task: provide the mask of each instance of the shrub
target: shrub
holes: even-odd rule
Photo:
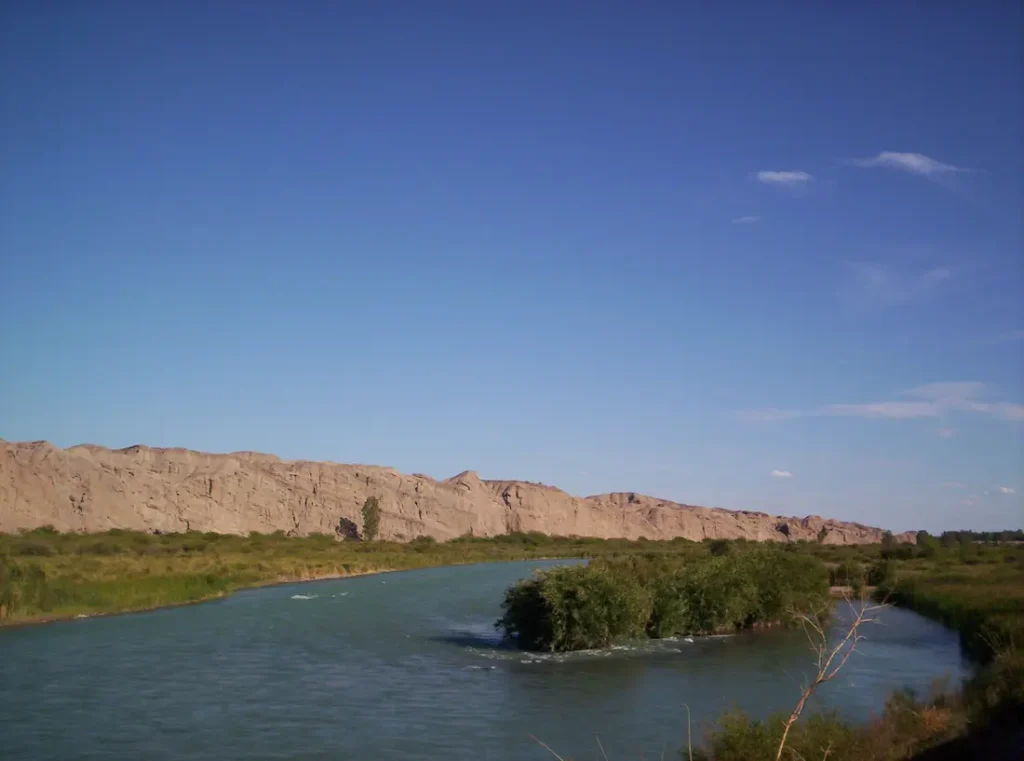
[[[681,571],[661,576],[651,585],[652,609],[646,628],[648,636],[654,638],[663,638],[685,633],[690,629],[690,610],[685,592],[685,576]]]
[[[796,612],[821,611],[828,608],[828,580],[823,566],[816,559],[759,547],[724,556],[705,556],[685,566],[652,553],[619,560],[598,560],[587,566],[553,569],[514,586],[506,592],[503,617],[497,624],[526,649],[572,650],[604,646],[617,639],[645,635],[656,638],[685,634],[714,634],[762,625],[788,624]]]
[[[52,548],[48,545],[40,542],[30,541],[24,541],[15,547],[15,554],[22,556],[51,556],[54,554]]]
[[[605,647],[617,641],[637,638],[643,636],[651,610],[651,596],[637,581],[602,567],[571,566],[551,569],[513,586],[507,591],[503,605],[504,614],[497,624],[523,648],[565,651]]]
[[[47,610],[49,601],[49,590],[45,572],[35,564],[19,565],[0,556],[0,621],[11,616],[18,611],[28,609]]]
[[[711,556],[722,556],[730,554],[731,550],[731,544],[728,540],[722,539],[715,539],[710,542],[709,549]]]

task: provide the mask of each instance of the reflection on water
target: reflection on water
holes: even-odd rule
[[[17,759],[445,759],[550,759],[529,736],[538,736],[566,757],[601,758],[594,739],[598,735],[610,758],[672,757],[685,738],[685,702],[697,725],[734,706],[758,715],[791,708],[813,663],[804,635],[798,632],[776,631],[715,638],[681,638],[571,654],[528,654],[509,648],[493,629],[503,591],[511,582],[552,561],[456,567],[266,588],[203,605],[0,632],[0,708],[4,752]],[[824,687],[815,704],[861,719],[880,708],[889,691],[905,685],[924,691],[936,677],[964,678],[956,635],[910,612],[886,609],[839,677]]]

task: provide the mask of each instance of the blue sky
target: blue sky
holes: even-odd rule
[[[694,504],[840,517],[898,529],[1001,528],[1024,526],[1024,353],[1020,4],[992,2],[944,9],[895,4],[536,3],[532,2],[78,3],[5,3],[0,23],[0,435],[6,439],[276,452],[283,457],[376,463],[444,478],[462,470],[552,483],[577,494],[633,489]]]

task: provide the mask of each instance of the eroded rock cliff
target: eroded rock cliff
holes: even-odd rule
[[[539,531],[546,534],[661,539],[745,538],[762,541],[818,540],[835,544],[880,542],[882,529],[810,516],[803,519],[685,505],[633,493],[617,493],[578,498],[552,487],[520,481],[485,481],[469,470],[441,482],[420,474],[406,475],[385,467],[282,460],[272,455],[247,452],[216,454],[138,446],[115,450],[89,445],[60,449],[46,442],[0,442],[0,533],[50,524],[62,531],[102,531],[112,528],[146,531],[181,532],[191,530],[242,534],[282,530],[299,536],[312,533],[345,534],[345,524],[361,526],[361,507],[368,496],[378,496],[382,510],[380,537],[405,541],[424,534],[442,540],[466,534],[489,536],[516,531]]]

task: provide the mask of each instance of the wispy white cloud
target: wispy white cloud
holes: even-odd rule
[[[827,405],[819,409],[818,414],[829,416],[837,416],[900,419],[909,419],[927,417],[937,417],[940,413],[939,405],[929,402],[903,401],[883,401],[857,404],[837,404]]]
[[[997,336],[993,340],[994,343],[1009,343],[1024,340],[1024,329],[1020,330],[1008,331]]]
[[[737,413],[740,418],[755,422],[772,422],[807,416],[812,413],[806,411],[775,408],[765,408],[761,409],[744,410]]]
[[[949,439],[955,437],[956,433],[954,429],[950,428],[940,428],[937,430],[937,434],[940,438]]]
[[[1010,421],[1024,421],[1024,404],[1003,401],[995,402],[985,399],[990,390],[984,383],[972,382],[946,382],[925,384],[905,391],[900,395],[908,398],[858,403],[830,404],[811,409],[802,410],[771,408],[744,411],[739,415],[744,419],[763,422],[772,422],[802,417],[852,417],[903,420],[909,419],[936,418],[954,411],[975,413]],[[952,429],[941,428],[938,435],[946,437],[953,435]]]
[[[851,279],[846,288],[845,294],[847,302],[856,307],[864,309],[883,309],[911,304],[922,300],[930,295],[953,276],[954,270],[947,266],[937,267],[914,273],[896,272],[882,265],[871,263],[858,262],[849,264]]]
[[[733,224],[753,224],[762,221],[763,217],[754,215],[747,216],[742,216],[731,219]]]
[[[788,471],[780,470],[776,469],[771,471],[770,476],[774,478],[792,478],[792,473]]]
[[[1013,421],[1024,421],[1024,404],[1005,402],[990,402],[966,400],[952,408],[971,411],[990,415],[997,418]]]
[[[999,492],[1004,495],[1016,495],[1016,490],[1010,487],[1001,486],[997,488]]]
[[[906,391],[908,395],[944,403],[956,403],[983,395],[986,391],[986,384],[975,381],[966,381],[964,382],[935,382],[921,385]]]
[[[874,157],[848,160],[845,162],[853,166],[869,168],[883,167],[899,170],[934,180],[945,179],[953,175],[971,171],[967,169],[942,162],[919,153],[883,151]]]
[[[776,171],[769,171],[763,170],[756,173],[756,179],[761,182],[766,184],[789,187],[800,186],[814,181],[813,176],[807,172],[800,170]]]
[[[961,501],[961,504],[968,507],[977,505],[979,499],[977,495],[969,495]]]

